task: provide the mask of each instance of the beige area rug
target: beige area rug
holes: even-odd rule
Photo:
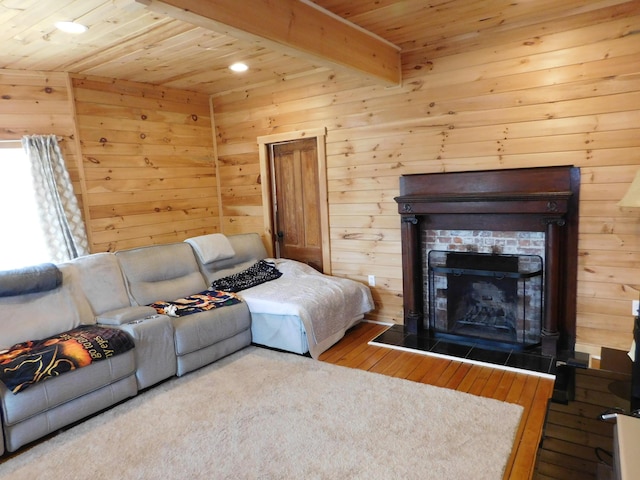
[[[328,364],[296,355],[249,347],[212,365],[157,386],[106,412],[41,443],[0,465],[0,478],[13,480],[47,478],[86,479],[368,479],[501,480],[523,410],[520,406],[377,374]]]

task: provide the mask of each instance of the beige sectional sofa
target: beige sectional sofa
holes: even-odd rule
[[[266,256],[266,251],[258,234],[244,234],[224,237],[228,250],[220,254],[209,252],[205,263],[196,242],[184,242],[88,255],[63,264],[34,267],[0,273],[0,350],[5,351],[16,344],[44,339],[88,325],[124,331],[135,347],[125,352],[28,386],[15,394],[0,381],[0,403],[2,427],[0,431],[0,453],[12,452],[29,443],[122,401],[170,377],[183,375],[252,344],[252,316],[247,301],[177,317],[159,313],[149,304],[161,300],[172,301],[204,291],[211,285],[211,279],[240,272]],[[265,340],[258,343],[279,348],[281,343]],[[204,236],[205,243],[217,236]],[[305,331],[301,322],[295,327]],[[374,308],[371,301],[365,308]]]

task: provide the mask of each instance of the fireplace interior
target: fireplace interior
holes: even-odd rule
[[[428,327],[436,337],[460,341],[469,340],[498,348],[525,350],[540,344],[542,323],[542,257],[534,255],[508,255],[432,250],[428,254]]]

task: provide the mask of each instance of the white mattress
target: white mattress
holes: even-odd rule
[[[324,275],[302,263],[285,259],[267,259],[273,262],[282,273],[282,277],[242,291],[237,294],[247,303],[252,316],[252,334],[254,343],[299,353],[309,352],[314,359],[342,338],[346,330],[363,318],[364,314],[372,310],[374,306],[369,287],[349,279]]]
[[[300,354],[306,354],[309,350],[306,333],[303,325],[299,317],[294,315],[283,315],[263,313],[251,313],[251,322],[252,342],[256,344]]]
[[[300,318],[294,315],[282,315],[261,313],[251,314],[252,320],[251,326],[252,338],[252,343],[268,347],[295,353],[300,354],[305,354],[309,352],[309,347],[306,332],[303,324]],[[351,325],[352,326],[360,322],[364,317],[364,315],[360,315],[352,320]]]

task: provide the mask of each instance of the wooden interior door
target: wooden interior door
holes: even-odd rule
[[[293,259],[307,264],[320,271],[323,271],[322,232],[320,216],[320,205],[317,142],[315,138],[310,138],[273,144],[271,151],[271,166],[274,182],[274,230],[276,234],[276,253],[278,257]]]

